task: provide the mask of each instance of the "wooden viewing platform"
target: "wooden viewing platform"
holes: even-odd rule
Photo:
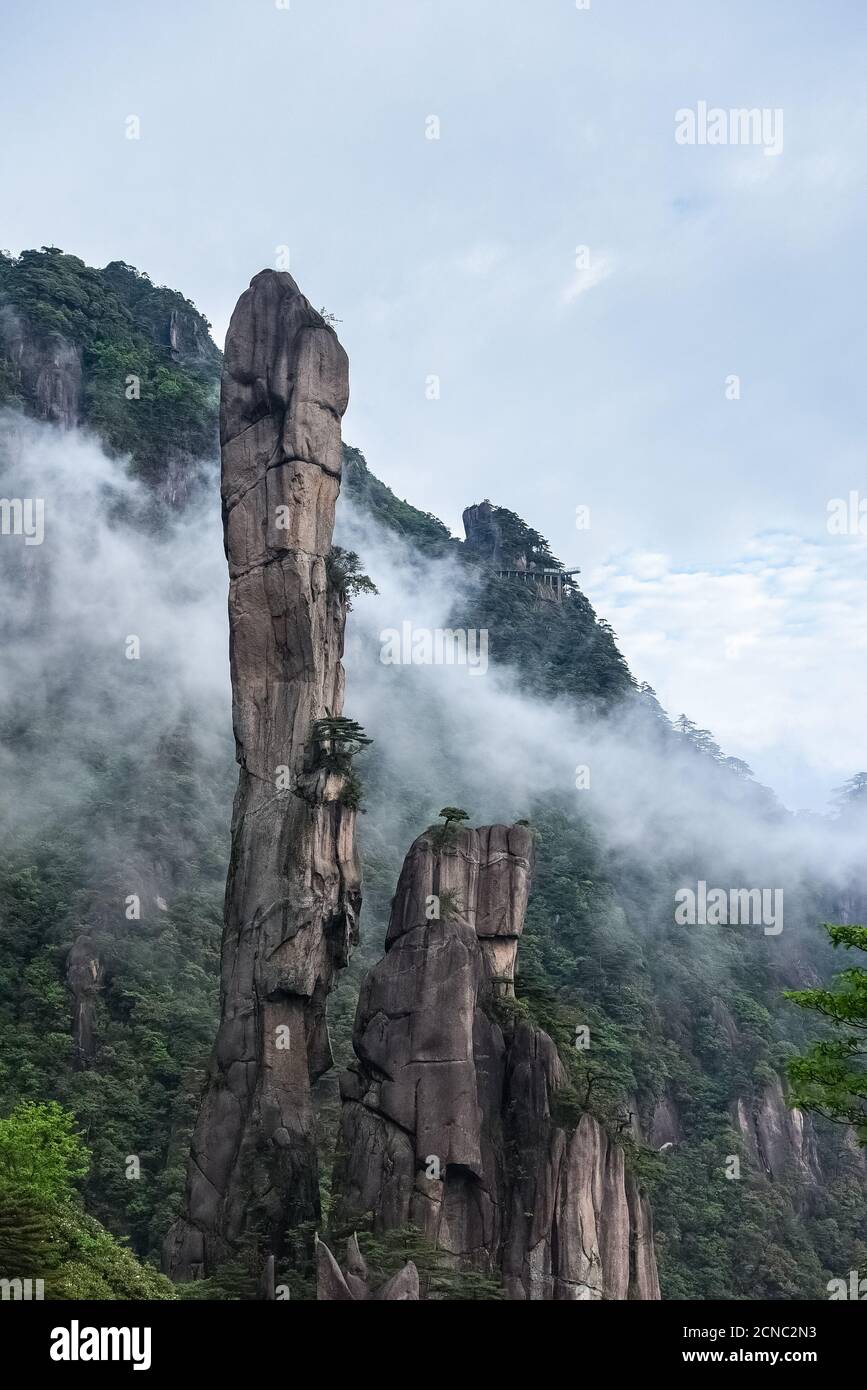
[[[497,569],[495,572],[499,578],[516,578],[526,582],[530,581],[555,590],[558,600],[562,598],[564,588],[570,584],[573,576],[580,574],[580,569],[577,567],[568,569],[543,568],[529,569]]]

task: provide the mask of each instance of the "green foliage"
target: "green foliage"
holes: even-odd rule
[[[350,809],[357,810],[361,808],[363,796],[363,784],[361,778],[355,770],[351,768],[344,772],[343,783],[339,795],[339,802]]]
[[[261,1296],[261,1261],[257,1251],[249,1246],[234,1259],[225,1262],[207,1278],[197,1280],[177,1286],[177,1296],[185,1301],[258,1301]]]
[[[42,1201],[68,1199],[75,1184],[85,1177],[89,1168],[89,1154],[76,1129],[74,1117],[55,1102],[38,1103],[22,1100],[6,1118],[0,1118],[0,1187],[12,1188],[19,1193]]]
[[[329,580],[334,590],[345,597],[347,611],[352,609],[352,598],[361,593],[375,595],[379,592],[369,576],[361,571],[360,566],[361,562],[357,553],[353,551],[348,551],[338,546],[333,546],[327,561],[327,571]]]
[[[787,991],[785,996],[800,1007],[828,1019],[838,1035],[815,1041],[805,1053],[789,1061],[789,1074],[793,1089],[790,1102],[802,1109],[819,1114],[835,1122],[853,1126],[862,1144],[867,1144],[867,1070],[864,1060],[867,1055],[867,968],[856,966],[840,972],[836,978],[837,988]],[[867,952],[867,927],[856,925],[826,925],[825,929],[834,947]]]
[[[0,1183],[0,1277],[44,1278],[57,1267],[60,1259],[57,1241],[57,1229],[52,1206],[32,1194],[26,1194]]]
[[[57,1236],[60,1252],[57,1270],[48,1283],[46,1294],[53,1298],[75,1300],[171,1300],[177,1296],[170,1281],[148,1264],[142,1263],[95,1220],[71,1208],[59,1210],[56,1217]]]
[[[152,1269],[140,1263],[96,1221],[81,1211],[74,1188],[88,1173],[91,1157],[77,1132],[74,1117],[55,1102],[42,1103],[22,1102],[0,1124],[0,1272],[4,1278],[37,1278],[45,1281],[45,1296],[54,1299],[162,1299],[174,1297],[171,1283]]]
[[[28,335],[41,347],[62,341],[78,349],[82,365],[82,419],[99,433],[110,451],[131,456],[136,473],[154,483],[165,484],[170,456],[215,457],[217,446],[216,418],[220,355],[209,336],[209,325],[192,303],[173,291],[154,285],[146,275],[119,261],[98,270],[55,248],[25,251],[16,259],[0,257],[0,304],[11,309]],[[11,363],[4,358],[0,346],[0,401],[34,404],[23,395]],[[129,377],[139,380],[139,399],[127,399]],[[181,347],[173,348],[172,333],[180,335]]]
[[[187,1146],[198,1103],[205,1063],[213,1040],[218,992],[222,886],[218,881],[196,892],[178,895],[158,920],[142,920],[132,931],[118,911],[116,925],[94,930],[94,943],[107,968],[106,982],[97,1004],[96,1052],[85,1069],[77,1068],[70,1037],[71,1003],[63,981],[66,953],[77,932],[76,909],[89,865],[85,853],[58,837],[32,847],[26,859],[0,868],[0,1104],[10,1110],[22,1097],[40,1102],[53,1097],[75,1116],[77,1129],[85,1133],[93,1156],[84,1194],[95,1215],[134,1240],[138,1252],[155,1256],[174,1213],[183,1182]],[[130,1153],[139,1156],[143,1176],[136,1182],[126,1178],[126,1159]],[[198,862],[191,875],[208,885],[208,872]],[[174,855],[184,844],[176,827]]]
[[[370,1287],[376,1290],[411,1260],[418,1268],[422,1298],[428,1301],[495,1301],[504,1298],[504,1290],[498,1277],[487,1271],[469,1268],[454,1268],[450,1257],[443,1251],[437,1248],[413,1225],[407,1224],[385,1232],[357,1231],[359,1246],[368,1266]],[[337,1234],[330,1243],[333,1250],[352,1232],[345,1230]]]
[[[668,1152],[649,1185],[654,1209],[657,1254],[666,1298],[783,1300],[827,1296],[824,1289],[828,1274],[814,1252],[808,1227],[796,1209],[797,1190],[787,1185],[770,1183],[749,1167],[743,1154],[740,1181],[726,1178],[727,1155],[742,1152],[735,1134],[721,1126],[714,1134]]]
[[[506,568],[522,560],[531,568],[562,569],[561,562],[554,556],[546,539],[514,512],[500,506],[491,506],[492,531],[496,535],[498,548]]]
[[[373,740],[367,736],[358,722],[343,716],[330,716],[314,721],[311,738],[316,750],[316,766],[339,772],[349,772],[352,760],[362,749],[372,744]]]
[[[456,842],[457,832],[461,824],[469,819],[469,814],[460,808],[451,806],[447,806],[438,813],[443,819],[443,824],[431,827],[430,834],[431,842],[437,852],[447,851]]]
[[[526,1002],[509,993],[495,993],[482,1003],[489,1017],[500,1026],[505,1036],[510,1036],[516,1024],[531,1018],[530,1009]],[[498,984],[507,982],[494,979],[491,983]]]
[[[449,627],[487,629],[490,661],[513,667],[523,690],[547,697],[584,697],[603,705],[634,692],[635,685],[609,625],[597,618],[591,604],[577,587],[565,594],[560,603],[541,598],[532,585],[493,574],[487,566],[474,568],[475,584],[466,598],[458,598],[449,619]]]

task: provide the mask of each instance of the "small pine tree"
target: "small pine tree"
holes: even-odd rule
[[[460,808],[452,806],[446,806],[439,813],[445,823],[441,825],[434,827],[432,836],[434,844],[437,850],[441,850],[453,842],[456,830],[459,824],[469,819],[468,813]]]
[[[345,596],[347,611],[352,609],[352,598],[359,594],[378,595],[378,590],[372,579],[360,569],[361,562],[357,553],[335,545],[330,552],[327,562],[327,572],[330,583],[337,592]]]
[[[365,747],[371,745],[373,741],[364,731],[358,722],[342,716],[321,718],[313,723],[312,739],[318,746],[318,765],[331,770],[346,772],[350,770],[352,758]]]

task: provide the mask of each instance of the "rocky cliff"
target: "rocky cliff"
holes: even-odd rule
[[[818,1186],[823,1181],[814,1126],[811,1117],[787,1104],[781,1079],[777,1078],[752,1100],[740,1098],[733,1106],[733,1120],[745,1143],[747,1155],[757,1168],[773,1180],[789,1176],[810,1187]]]
[[[40,331],[10,307],[0,304],[0,367],[5,373],[11,393],[25,402],[35,416],[72,429],[79,421],[82,386],[82,365],[80,349],[57,332]]]
[[[336,1227],[372,1218],[375,1231],[413,1224],[458,1266],[499,1274],[511,1300],[650,1299],[659,1298],[650,1214],[616,1144],[588,1112],[574,1128],[563,1128],[554,1118],[555,1097],[567,1077],[553,1040],[537,1026],[516,1016],[512,999],[515,961],[531,879],[534,843],[527,827],[497,825],[474,830],[430,830],[417,839],[406,858],[393,903],[384,959],[370,971],[361,989],[353,1040],[358,1063],[341,1077],[342,1117],[334,1182]]]
[[[222,356],[210,337],[208,322],[189,300],[118,260],[98,270],[53,246],[11,257],[0,250],[0,403],[67,428],[87,426],[111,455],[130,460],[134,474],[147,482],[158,502],[180,510],[209,483],[217,444],[217,391]]]
[[[78,1069],[85,1068],[91,1061],[96,1047],[96,1013],[99,994],[103,987],[105,972],[98,945],[87,931],[83,930],[77,937],[67,956],[66,967],[66,982],[72,998],[72,1035],[74,1050],[74,1066]]]
[[[464,509],[463,516],[467,551],[484,564],[495,570],[505,569],[523,571],[549,567],[560,568],[560,563],[552,554],[545,538],[507,508],[496,506],[487,500]]]
[[[331,1063],[324,1008],[335,970],[347,962],[360,903],[354,810],[343,801],[344,776],[323,765],[313,730],[315,721],[342,713],[344,678],[341,662],[346,608],[344,593],[329,581],[328,565],[341,468],[340,421],[348,401],[348,363],[337,337],[285,273],[266,271],[256,276],[236,307],[227,336],[221,393],[222,499],[230,584],[229,606],[234,728],[241,775],[234,805],[221,969],[221,1021],[191,1152],[183,1213],[166,1240],[166,1267],[182,1280],[207,1273],[251,1235],[277,1256],[286,1226],[319,1218],[319,1196],[311,1084]]]

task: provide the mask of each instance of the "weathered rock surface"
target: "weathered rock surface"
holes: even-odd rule
[[[500,1274],[511,1299],[659,1298],[648,1206],[625,1169],[623,1152],[589,1113],[572,1130],[559,1126],[552,1113],[553,1100],[567,1078],[556,1047],[547,1034],[527,1021],[509,1023],[512,980],[532,872],[532,836],[525,826],[497,826],[452,832],[443,842],[437,830],[425,832],[409,850],[393,903],[384,959],[370,971],[361,989],[353,1041],[358,1063],[341,1077],[342,1116],[334,1183],[336,1224],[353,1223],[372,1212],[375,1230],[414,1224],[458,1265]]]
[[[320,767],[310,734],[315,720],[342,713],[345,598],[327,574],[341,466],[340,421],[348,402],[348,363],[338,339],[287,274],[266,271],[256,276],[236,307],[227,336],[221,394],[222,491],[225,541],[230,574],[229,617],[234,730],[241,775],[234,807],[221,968],[221,1021],[191,1152],[183,1214],[167,1239],[165,1259],[169,1271],[182,1280],[209,1272],[252,1231],[275,1254],[287,1225],[319,1218],[319,1200],[311,1083],[332,1064],[324,1008],[335,970],[346,963],[356,932],[360,879],[355,849],[355,812],[341,801],[343,777]]]
[[[651,1115],[648,1138],[650,1145],[658,1150],[674,1146],[681,1142],[682,1134],[679,1112],[673,1100],[666,1095],[656,1101]]]
[[[506,568],[527,569],[532,559],[526,550],[516,550],[514,545],[504,534],[492,504],[486,500],[478,504],[471,505],[464,510],[462,516],[467,546],[475,552],[479,558],[494,568]]]
[[[0,359],[6,366],[17,388],[38,417],[68,428],[75,426],[79,419],[82,382],[82,366],[80,351],[59,334],[36,330],[7,305],[0,309]]]
[[[812,1187],[822,1182],[817,1143],[811,1119],[799,1110],[790,1108],[786,1101],[781,1081],[778,1077],[753,1100],[740,1099],[733,1108],[733,1118],[745,1141],[748,1154],[753,1163],[771,1179],[792,1177]]]

